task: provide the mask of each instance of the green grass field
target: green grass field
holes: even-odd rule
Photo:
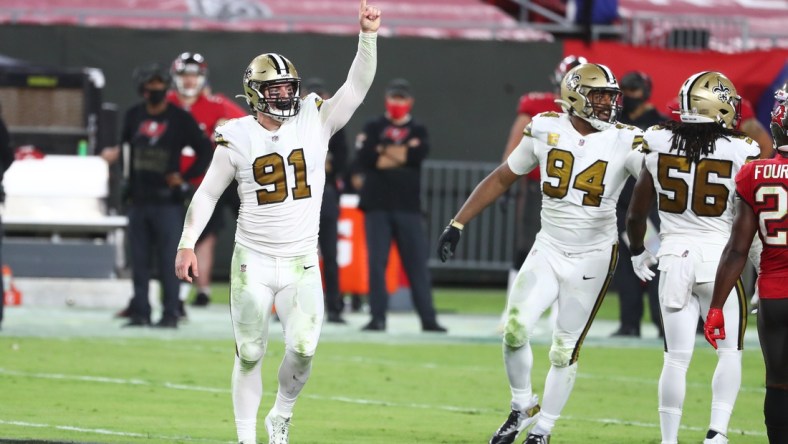
[[[168,332],[155,332],[137,337],[11,336],[5,329],[0,336],[0,439],[98,443],[177,442],[234,443],[235,433],[229,387],[233,352],[233,340],[184,337]],[[327,334],[317,351],[312,376],[297,404],[290,435],[292,443],[484,443],[508,414],[509,393],[498,340],[415,335],[394,342],[348,329],[345,334]],[[573,394],[554,431],[552,443],[660,443],[656,393],[663,355],[659,340],[612,342],[599,339],[586,341]],[[750,343],[744,355],[743,385],[731,423],[731,443],[766,443],[762,416],[763,390],[763,364],[758,347]],[[716,359],[713,349],[700,342],[689,371],[681,441],[701,443],[708,423],[711,377]],[[444,290],[436,292],[436,305],[443,311],[497,315],[503,304],[502,290]],[[258,439],[266,443],[262,419],[274,400],[277,368],[284,349],[280,338],[271,341],[263,370],[265,393],[259,416]],[[540,396],[548,366],[545,341],[535,345],[534,385]],[[617,318],[617,301],[611,297],[600,317]]]

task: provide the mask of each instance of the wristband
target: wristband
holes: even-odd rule
[[[463,230],[465,225],[453,219],[451,219],[449,225],[456,228],[460,230]]]

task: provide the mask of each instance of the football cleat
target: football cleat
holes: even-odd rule
[[[728,440],[726,436],[718,432],[711,430],[709,430],[706,436],[706,439],[704,439],[703,444],[727,444]]]
[[[289,444],[289,432],[290,418],[286,418],[282,416],[274,414],[274,412],[269,412],[265,419],[265,426],[269,436],[269,444]]]
[[[510,444],[514,442],[518,434],[536,422],[538,418],[540,409],[537,396],[533,395],[531,402],[531,406],[524,411],[512,409],[507,419],[495,433],[488,444]]]
[[[549,444],[550,440],[550,435],[539,435],[531,433],[527,437],[523,444]]]

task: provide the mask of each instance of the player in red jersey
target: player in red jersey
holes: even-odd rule
[[[716,348],[716,340],[726,338],[724,317],[721,308],[744,267],[756,231],[764,244],[760,259],[760,273],[757,284],[760,296],[757,318],[757,326],[766,369],[766,392],[764,404],[765,421],[769,443],[788,443],[788,346],[788,290],[784,287],[788,279],[788,183],[788,89],[785,85],[775,95],[778,101],[772,113],[771,129],[777,154],[774,158],[756,161],[745,165],[736,176],[736,190],[741,199],[738,203],[731,236],[726,246],[717,270],[713,295],[705,326],[706,339]]]
[[[171,68],[174,88],[169,91],[167,97],[168,101],[190,112],[206,135],[212,139],[215,128],[229,119],[243,117],[249,113],[221,94],[212,94],[207,84],[208,67],[204,58],[200,53],[183,52],[173,62]],[[215,247],[218,231],[223,227],[222,211],[215,211],[197,244],[196,251],[201,269],[196,279],[197,293],[193,306],[207,306],[210,302],[211,274]],[[181,171],[187,170],[195,162],[194,151],[188,146],[181,152]],[[191,291],[191,285],[184,282],[181,286],[180,294],[181,306],[181,316],[186,316],[182,306]],[[231,201],[236,188],[231,186],[223,197],[223,202]],[[202,182],[204,176],[199,176],[190,181],[195,188]]]

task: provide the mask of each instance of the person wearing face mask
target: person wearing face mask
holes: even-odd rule
[[[184,204],[192,188],[188,181],[203,174],[211,160],[211,143],[189,113],[165,100],[171,79],[168,71],[156,63],[137,68],[133,75],[137,90],[143,101],[131,107],[125,115],[119,146],[104,149],[101,156],[112,163],[120,157],[120,146],[128,147],[123,160],[128,161],[123,170],[128,172],[126,191],[128,218],[128,232],[134,293],[126,312],[128,319],[126,326],[151,326],[151,307],[149,302],[150,258],[152,250],[156,252],[163,293],[163,313],[156,327],[177,328],[179,308],[179,281],[170,268],[175,259],[184,215]],[[180,174],[180,152],[188,145],[196,152],[196,161],[184,174]]]
[[[632,197],[635,181],[634,177],[626,181],[616,207],[618,229],[621,236],[619,265],[614,276],[613,285],[618,292],[620,309],[620,326],[612,335],[616,337],[628,337],[639,338],[641,334],[641,320],[644,312],[643,295],[647,294],[651,319],[657,329],[659,337],[664,336],[660,315],[658,294],[659,274],[651,281],[643,282],[634,274],[625,226],[626,212]],[[623,76],[620,83],[623,97],[620,123],[634,126],[643,130],[668,120],[649,101],[652,89],[652,81],[647,74],[637,71],[630,71]],[[656,206],[653,206],[649,219],[655,228],[659,229],[659,219]]]
[[[411,287],[411,296],[421,321],[422,330],[426,332],[446,332],[445,328],[438,324],[433,303],[430,272],[427,264],[428,256],[426,235],[421,214],[420,185],[421,165],[430,150],[426,128],[415,121],[411,115],[414,99],[409,81],[402,79],[396,79],[390,82],[385,93],[385,113],[367,122],[356,140],[357,151],[356,160],[364,176],[359,205],[365,214],[365,225],[368,254],[369,286],[369,301],[372,318],[362,330],[371,331],[385,331],[389,295],[386,288],[385,274],[392,238],[396,244]]]

